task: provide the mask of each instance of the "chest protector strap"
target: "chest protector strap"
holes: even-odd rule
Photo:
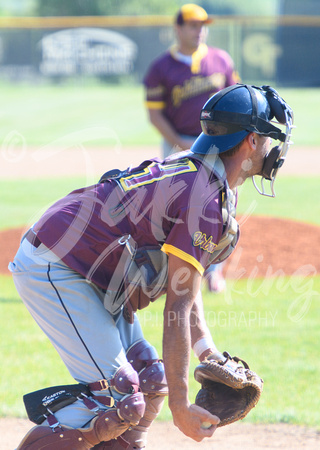
[[[219,190],[221,188],[222,198],[222,208],[223,232],[219,242],[210,256],[209,264],[222,262],[229,257],[235,248],[239,238],[239,226],[235,218],[236,214],[236,204],[237,200],[236,191],[230,189],[227,181],[224,166],[220,158],[216,155],[212,154],[206,155],[194,154],[191,152],[187,152],[190,159],[200,160],[209,173],[213,173],[218,179],[218,183],[220,182]]]

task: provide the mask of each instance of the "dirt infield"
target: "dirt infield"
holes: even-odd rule
[[[159,149],[147,147],[136,147],[124,148],[120,147],[100,148],[87,148],[80,146],[70,146],[67,148],[54,148],[50,147],[21,149],[10,148],[4,148],[0,149],[0,179],[6,179],[37,178],[82,175],[87,178],[100,176],[105,171],[115,168],[124,169],[130,165],[134,166],[151,157],[155,157],[160,156]],[[298,148],[294,147],[290,150],[284,165],[281,169],[281,175],[320,175],[320,149]]]
[[[251,216],[241,227],[241,236],[237,248],[234,253],[227,261],[224,271],[227,278],[248,278],[277,276],[297,274],[303,275],[313,275],[320,272],[320,259],[318,253],[314,252],[314,248],[320,248],[320,227],[297,222],[274,218]],[[0,232],[0,273],[9,274],[7,267],[9,262],[13,257],[18,247],[25,228],[19,228]],[[292,258],[292,245],[293,241],[295,248],[299,248],[299,259]],[[256,230],[268,230],[264,233],[256,233]]]
[[[241,237],[236,251],[225,266],[225,274],[227,278],[248,278],[298,274],[305,275],[313,275],[320,272],[320,260],[315,248],[320,248],[320,227],[308,225],[298,222],[272,218],[252,216],[241,225]],[[156,423],[151,427],[148,449],[157,450],[175,450],[180,447],[186,450],[200,449],[204,450],[215,449],[246,449],[250,450],[269,449],[312,449],[320,448],[320,432],[313,429],[283,424],[267,425],[255,425],[244,423],[237,423],[217,430],[213,438],[198,444],[183,435],[170,423]],[[156,156],[155,152],[145,148],[105,152],[101,149],[86,151],[82,149],[69,149],[63,152],[55,150],[40,153],[37,151],[12,155],[0,155],[0,177],[12,179],[42,177],[56,175],[62,176],[82,174],[87,181],[101,173],[102,166],[107,170],[116,166],[123,168],[127,163],[137,164],[151,155]],[[320,152],[316,150],[293,149],[281,173],[296,175],[320,175]],[[14,450],[24,435],[33,426],[28,420],[6,418],[0,420],[0,450]],[[24,228],[6,230],[0,233],[0,273],[9,275],[7,265],[14,255],[24,230]],[[299,263],[292,255],[292,242],[299,251]],[[257,229],[267,231],[263,233],[256,233]]]
[[[257,425],[236,423],[229,426],[218,429],[215,433],[212,438],[204,440],[200,444],[195,442],[185,436],[175,427],[170,423],[159,423],[155,422],[150,429],[147,448],[151,450],[175,450],[179,449],[188,450],[218,450],[249,450],[272,449],[305,449],[314,450],[319,448],[320,440],[320,434],[316,430],[303,427],[282,424],[276,425]],[[31,429],[29,421],[22,419],[0,419],[0,433],[1,439],[0,446],[0,450],[14,450],[28,430]]]

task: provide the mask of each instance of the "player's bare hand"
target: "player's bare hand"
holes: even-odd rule
[[[194,404],[184,408],[178,408],[174,411],[172,411],[174,424],[187,436],[193,439],[198,442],[202,441],[205,437],[211,437],[215,431],[220,421],[218,417],[211,414],[204,409]]]

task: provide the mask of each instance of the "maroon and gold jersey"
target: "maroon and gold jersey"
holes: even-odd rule
[[[144,79],[144,83],[146,90],[146,108],[151,109],[161,109],[164,115],[179,134],[197,136],[201,133],[200,118],[200,112],[207,99],[218,91],[224,88],[239,82],[239,76],[235,73],[233,62],[229,54],[221,49],[209,47],[202,43],[191,58],[191,65],[179,60],[177,52],[174,48],[157,58],[150,67]]]
[[[191,264],[202,274],[209,263],[210,257],[223,232],[223,223],[221,213],[221,184],[213,173],[198,160],[192,158],[188,152],[161,161],[157,157],[124,173],[121,177],[74,191],[51,206],[35,225],[34,230],[40,240],[71,268],[106,290],[123,250],[118,243],[121,238],[130,234],[138,247],[161,245],[164,252],[173,254]]]

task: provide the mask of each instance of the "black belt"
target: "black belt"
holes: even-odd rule
[[[38,248],[40,246],[41,242],[40,240],[34,232],[30,229],[27,233],[26,232],[25,239],[30,243],[36,248]]]

